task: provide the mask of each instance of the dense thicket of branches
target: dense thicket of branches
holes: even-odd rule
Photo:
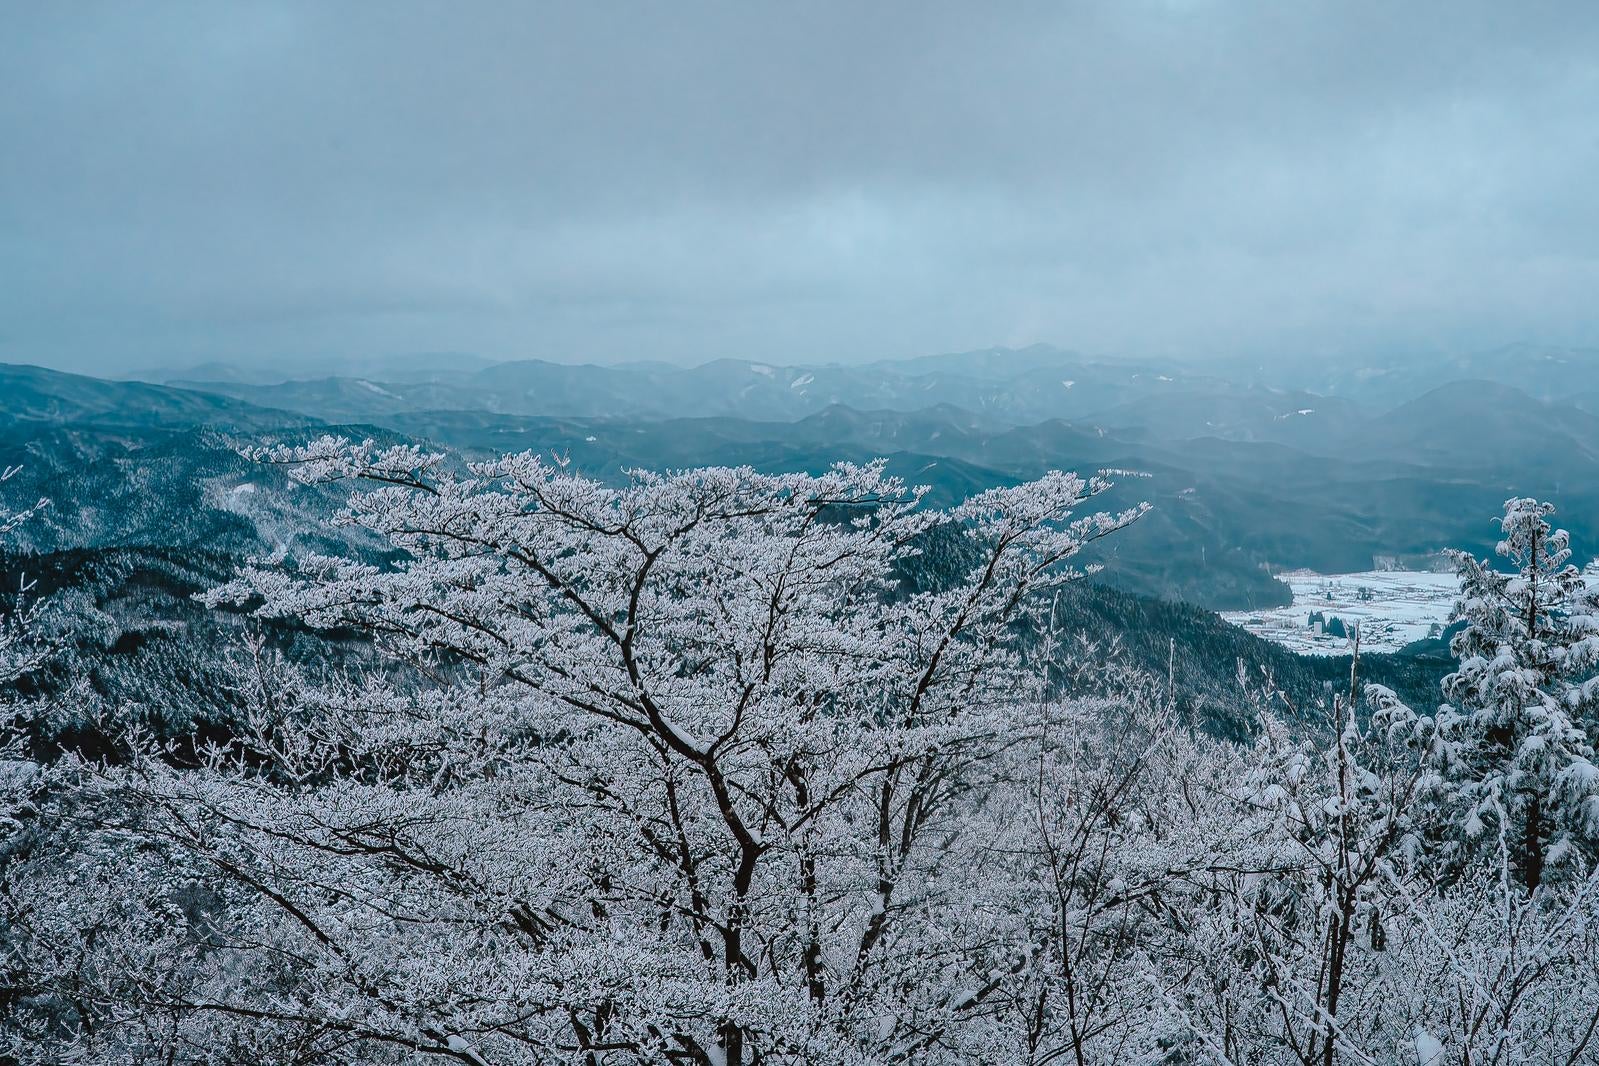
[[[1195,735],[1174,715],[1169,679],[1143,676],[1051,631],[1052,599],[1081,547],[1139,517],[1080,513],[1107,484],[1060,473],[937,513],[877,465],[779,477],[728,469],[638,475],[614,488],[522,455],[455,471],[436,455],[330,441],[259,455],[311,480],[360,483],[344,519],[403,550],[398,566],[310,556],[263,559],[209,598],[371,636],[387,658],[382,672],[309,670],[255,640],[234,649],[228,734],[198,751],[111,719],[112,752],[42,758],[25,743],[34,704],[11,703],[0,841],[1,1055],[18,1062],[545,1063],[1572,1063],[1599,1061],[1599,879],[1593,868],[1599,785],[1593,766],[1596,613],[1542,507],[1513,500],[1504,523],[1511,576],[1464,557],[1459,667],[1436,714],[1360,687],[1289,716],[1268,678],[1254,679],[1260,728],[1241,746]],[[915,559],[935,523],[960,530],[937,581]],[[0,635],[11,676],[39,666],[21,618]]]

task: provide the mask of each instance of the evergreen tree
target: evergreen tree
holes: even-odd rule
[[[1441,709],[1439,724],[1451,738],[1468,836],[1477,837],[1489,821],[1496,821],[1527,889],[1536,889],[1547,867],[1599,832],[1599,770],[1595,766],[1591,725],[1599,694],[1599,595],[1586,589],[1578,569],[1571,564],[1568,533],[1549,526],[1553,505],[1520,497],[1506,502],[1497,553],[1512,569],[1504,573],[1462,551],[1451,553],[1462,580],[1462,594],[1450,621],[1466,623],[1450,644],[1460,666],[1442,684],[1450,706]]]

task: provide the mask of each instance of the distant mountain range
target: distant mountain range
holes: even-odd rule
[[[649,362],[607,366],[528,361],[510,362],[432,375],[428,379],[334,376],[255,383],[233,376],[170,378],[163,383],[220,393],[265,406],[283,407],[333,420],[362,420],[406,410],[473,410],[502,414],[572,417],[671,417],[726,416],[765,420],[793,420],[839,403],[861,409],[911,411],[949,403],[1016,424],[1054,417],[1081,418],[1162,390],[1179,380],[1160,368],[1094,362],[1043,346],[1012,352],[1005,350],[854,366],[830,365],[784,367],[738,360],[720,360],[692,367]]]
[[[219,364],[174,374],[173,384],[104,381],[29,367],[0,366],[0,464],[25,467],[7,491],[54,496],[54,516],[34,533],[41,548],[204,542],[272,544],[296,537],[333,506],[334,496],[290,491],[273,472],[248,467],[232,450],[234,439],[297,438],[342,426],[348,434],[425,440],[468,454],[529,449],[557,453],[598,476],[615,477],[625,468],[745,463],[764,469],[817,469],[839,459],[889,458],[892,470],[929,487],[939,503],[1051,469],[1132,469],[1150,477],[1124,480],[1111,504],[1150,499],[1156,510],[1137,527],[1107,544],[1105,580],[1142,593],[1223,609],[1283,603],[1288,591],[1269,571],[1304,566],[1328,572],[1367,569],[1378,556],[1422,558],[1448,545],[1490,550],[1493,516],[1511,493],[1553,498],[1583,557],[1599,544],[1599,419],[1585,389],[1599,396],[1599,354],[1524,350],[1380,373],[1318,367],[1317,392],[1280,367],[1270,379],[1243,367],[1232,378],[1171,365],[1117,363],[1036,345],[853,366],[781,367],[727,359],[692,368],[650,363],[603,367],[536,362],[488,364],[463,358],[418,359],[385,375],[285,379]],[[1520,376],[1538,395],[1503,379]]]
[[[1282,360],[1267,364],[1235,364],[1218,371],[1230,379],[1299,388],[1319,394],[1384,405],[1414,399],[1442,385],[1463,381],[1488,381],[1510,386],[1534,398],[1554,402],[1571,402],[1579,397],[1589,404],[1599,395],[1599,349],[1517,343],[1479,352],[1455,353],[1395,353],[1393,357],[1379,361],[1358,359]]]
[[[187,367],[156,368],[128,375],[135,380],[192,387],[259,402],[278,396],[292,410],[309,411],[321,404],[327,417],[346,420],[380,410],[439,408],[484,410],[507,414],[692,416],[722,414],[758,419],[799,417],[835,403],[866,409],[914,410],[948,403],[1022,423],[1056,417],[1126,425],[1156,413],[1167,399],[1197,396],[1214,398],[1225,418],[1202,418],[1229,432],[1233,417],[1289,419],[1306,399],[1320,400],[1319,414],[1353,405],[1385,409],[1454,382],[1481,380],[1510,386],[1536,399],[1592,409],[1599,397],[1599,350],[1518,345],[1467,355],[1408,355],[1377,366],[1351,360],[1222,361],[1199,365],[1170,360],[1118,360],[1093,357],[1044,344],[1020,349],[999,348],[860,364],[777,365],[725,358],[694,366],[641,362],[602,365],[526,360],[498,363],[462,353],[425,353],[395,358],[239,364],[216,362]]]

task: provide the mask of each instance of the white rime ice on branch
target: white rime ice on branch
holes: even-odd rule
[[[109,755],[70,751],[34,773],[27,827],[0,856],[0,932],[5,974],[0,1057],[22,1063],[468,1063],[474,1066],[798,1066],[804,1064],[1299,1066],[1599,1062],[1599,889],[1582,769],[1592,735],[1593,615],[1539,506],[1516,501],[1505,522],[1512,576],[1462,558],[1461,663],[1437,715],[1418,714],[1355,673],[1319,710],[1295,706],[1265,677],[1253,735],[1236,744],[1194,735],[1180,719],[1174,673],[1150,679],[1094,647],[1108,634],[1060,634],[1054,599],[1084,547],[1143,514],[1081,514],[1109,485],[1059,472],[937,512],[878,463],[806,475],[718,469],[646,473],[609,486],[525,454],[462,467],[437,454],[329,439],[255,454],[308,480],[356,486],[342,519],[393,545],[389,561],[303,555],[256,561],[208,600],[373,641],[382,657],[366,672],[314,674],[252,637],[235,650],[234,718],[213,742],[159,739],[132,727],[106,738]],[[1536,842],[1546,875],[1528,878],[1527,842]]]
[[[424,1047],[513,1030],[563,1054],[742,1063],[770,1055],[878,1058],[865,1049],[933,1048],[1033,962],[1030,948],[1001,938],[970,908],[979,867],[959,863],[973,795],[1036,726],[1027,702],[1040,686],[1025,637],[1046,621],[1049,591],[1073,577],[1072,556],[1143,513],[1077,515],[1109,482],[1055,472],[1026,485],[991,490],[942,515],[878,464],[837,466],[817,476],[720,469],[635,474],[614,488],[524,454],[452,471],[441,456],[326,440],[258,457],[297,465],[300,478],[379,483],[353,497],[343,520],[379,534],[406,554],[394,567],[312,556],[251,568],[210,598],[257,605],[259,613],[366,631],[439,683],[418,697],[367,690],[318,709],[314,738],[263,721],[261,739],[287,788],[244,774],[220,751],[210,773],[129,782],[187,849],[224,863],[216,848],[272,852],[271,869],[296,871],[281,892],[300,947],[332,968],[377,966],[353,985],[393,983],[399,956],[417,960],[392,999],[364,997],[361,1024]],[[955,522],[973,548],[968,570],[944,588],[900,588],[896,574],[935,524]],[[399,1024],[427,996],[441,997],[420,1029]],[[359,753],[360,774],[335,773],[332,766]],[[339,886],[331,906],[314,886]]]
[[[20,827],[17,817],[19,810],[30,802],[29,793],[37,769],[26,757],[26,730],[31,709],[27,701],[0,696],[0,848],[5,847],[4,840]],[[0,609],[0,689],[25,676],[46,660],[46,650],[34,635],[32,623],[36,620],[38,604],[32,597],[34,585],[24,573],[12,588],[3,591],[14,599],[11,610]],[[50,504],[48,500],[41,499],[31,506],[14,512],[0,505],[0,549],[5,546],[4,538]],[[0,471],[0,488],[21,471],[19,467],[2,467]]]

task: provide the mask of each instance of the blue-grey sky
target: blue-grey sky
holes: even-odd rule
[[[0,359],[104,370],[211,359],[294,359],[450,350],[501,358],[849,360],[1042,341],[1104,354],[1204,356],[1489,347],[1508,341],[1599,344],[1599,3],[1113,0],[1102,3],[850,3],[117,2],[0,0]]]

